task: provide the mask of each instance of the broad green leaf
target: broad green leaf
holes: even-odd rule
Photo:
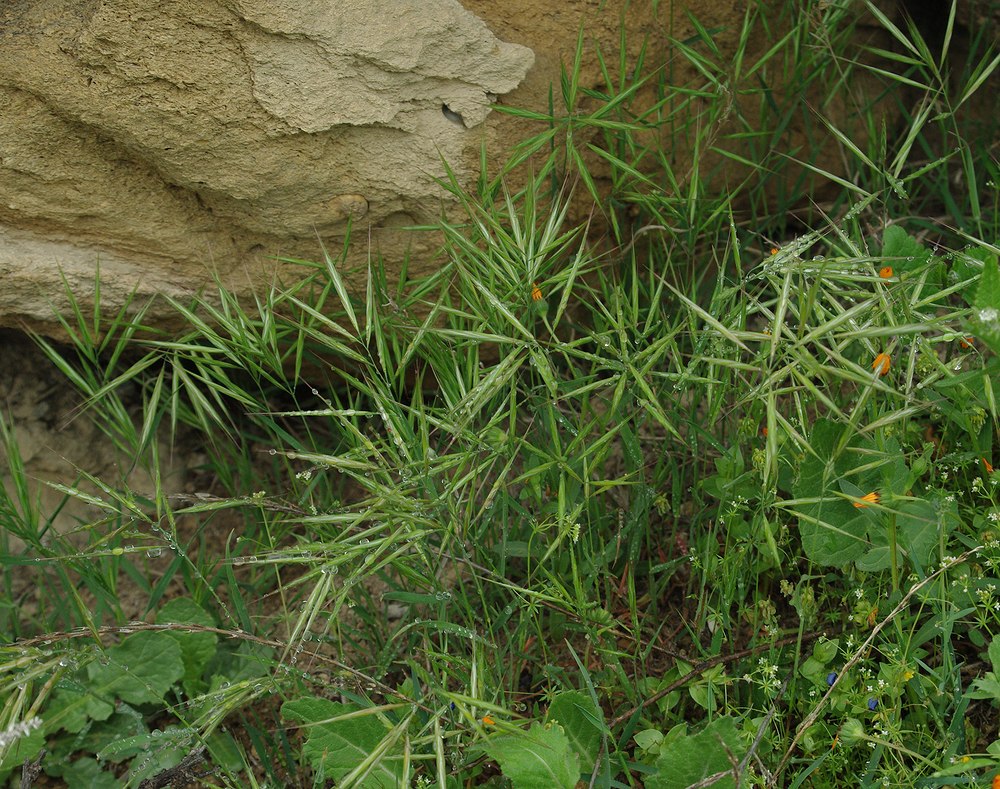
[[[972,684],[972,689],[965,694],[969,699],[988,699],[996,702],[1000,702],[1000,682],[997,674],[991,671],[986,673],[984,677],[975,679]]]
[[[216,652],[218,637],[215,633],[202,632],[166,631],[168,635],[180,646],[184,668],[183,682],[185,691],[191,698],[204,691],[206,685],[203,679],[204,669]],[[176,598],[168,602],[158,613],[156,619],[158,624],[170,623],[193,624],[208,626],[214,625],[211,615],[189,598]]]
[[[684,789],[710,776],[733,768],[730,757],[738,761],[742,755],[743,749],[733,718],[721,717],[716,719],[700,733],[679,738],[661,746],[660,753],[655,763],[656,772],[648,776],[645,781],[646,789]],[[712,784],[713,789],[735,789],[736,783],[731,775],[724,777]]]
[[[561,726],[554,724],[543,725],[535,721],[527,732],[502,735],[490,739],[484,746],[490,757],[498,762],[504,775],[510,779],[515,789],[573,789],[580,776],[580,762]]]
[[[822,638],[817,642],[813,648],[813,656],[823,664],[831,663],[839,654],[839,639],[830,639]]]
[[[996,265],[997,256],[982,248],[976,248],[967,251],[954,254],[952,261],[952,270],[955,277],[961,282],[976,279],[980,279],[983,272],[987,267]],[[972,288],[963,288],[958,293],[968,306],[974,306],[973,302],[977,300]]]
[[[847,501],[826,499],[812,506],[807,510],[802,508],[807,517],[800,517],[800,533],[805,554],[812,561],[821,565],[843,566],[860,557],[866,549],[867,518],[861,514]]]
[[[829,672],[829,669],[826,663],[821,662],[814,657],[810,657],[803,661],[799,669],[800,674],[815,685],[821,685]]]
[[[308,697],[287,702],[281,707],[282,717],[304,723],[307,738],[303,750],[314,770],[328,778],[339,780],[360,765],[375,749],[388,732],[374,715],[360,715],[346,717],[361,710],[359,706],[340,703],[313,697]],[[358,786],[364,789],[397,789],[401,779],[401,765],[396,759],[382,759]]]
[[[245,763],[240,747],[232,735],[227,732],[216,730],[206,738],[206,745],[214,763],[227,770],[238,772],[244,767]]]
[[[924,568],[933,550],[937,547],[940,529],[946,529],[947,518],[940,514],[931,503],[923,500],[908,500],[894,508],[896,513],[885,513],[885,519],[896,517],[898,562],[903,562],[907,556],[915,567]],[[865,572],[875,572],[891,567],[891,555],[887,527],[883,519],[878,525],[869,526],[872,546],[855,564],[858,569]]]
[[[799,471],[799,478],[793,488],[795,497],[806,500],[798,506],[799,528],[804,552],[809,559],[818,564],[840,566],[847,564],[859,558],[867,548],[866,535],[869,523],[868,516],[841,495],[843,477],[854,466],[867,461],[857,456],[857,448],[850,445],[841,446],[845,427],[821,418],[814,425],[810,435],[810,446],[812,450],[802,461]]]
[[[84,687],[58,687],[47,706],[44,715],[46,734],[62,729],[74,733],[82,731],[89,721],[103,721],[109,718],[114,711],[114,706],[107,701],[97,698]]]
[[[69,789],[116,789],[121,786],[121,782],[113,773],[104,771],[96,759],[87,756],[76,759],[62,770],[61,775]]]
[[[106,701],[116,697],[131,704],[160,703],[172,685],[184,675],[184,668],[180,646],[167,632],[140,632],[129,636],[119,645],[107,650],[105,661],[91,663],[87,668],[94,693]]]
[[[884,230],[883,239],[882,257],[887,258],[886,262],[894,269],[897,274],[911,271],[925,264],[931,257],[930,251],[926,249],[914,238],[898,225],[891,225]]]
[[[68,764],[76,753],[96,755],[127,738],[146,731],[141,712],[123,702],[117,706],[116,712],[105,720],[89,722],[86,728],[73,737],[49,737],[46,771],[57,776],[62,766]],[[119,762],[135,755],[136,751],[113,758],[109,761]]]
[[[874,547],[869,550],[856,560],[855,565],[857,569],[863,572],[876,572],[887,569],[891,566],[891,554],[888,544]]]
[[[1000,309],[1000,269],[995,255],[991,255],[984,263],[983,270],[977,292],[974,306],[979,309]]]
[[[925,567],[931,553],[938,545],[940,528],[944,528],[933,505],[925,500],[912,500],[904,502],[898,509],[897,522],[897,538],[900,545],[917,567]]]
[[[561,725],[574,751],[579,756],[581,772],[590,774],[600,753],[602,733],[605,728],[603,714],[590,696],[578,691],[570,691],[558,694],[553,700],[546,716],[546,722]]]
[[[637,745],[640,749],[649,752],[656,752],[663,741],[664,737],[663,733],[656,729],[645,729],[636,733],[633,738]]]

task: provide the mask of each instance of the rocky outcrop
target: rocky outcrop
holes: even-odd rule
[[[436,214],[443,159],[463,167],[495,100],[521,83],[535,60],[530,48],[498,39],[481,20],[453,0],[351,0],[335,3],[296,0],[67,0],[46,3],[10,2],[0,7],[0,270],[6,286],[0,296],[0,323],[50,324],[51,303],[60,299],[60,270],[85,293],[99,262],[109,299],[120,301],[128,292],[189,294],[217,277],[240,290],[267,276],[272,255],[317,257],[317,238],[342,236],[350,219],[386,229],[389,242],[398,228]]]

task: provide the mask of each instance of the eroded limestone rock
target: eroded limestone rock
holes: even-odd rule
[[[243,290],[267,280],[273,255],[317,257],[317,238],[342,236],[349,220],[395,227],[430,218],[439,212],[444,159],[463,172],[496,96],[514,90],[535,62],[530,48],[497,39],[484,22],[454,0],[353,0],[335,3],[294,0],[109,0],[59,0],[45,3],[8,3],[0,8],[0,268],[8,286],[0,296],[0,326],[22,320],[43,329],[52,324],[50,302],[61,304],[60,266],[71,281],[92,278],[100,260],[108,303],[122,300],[136,286],[141,298],[158,290],[195,292],[218,275],[228,286]]]

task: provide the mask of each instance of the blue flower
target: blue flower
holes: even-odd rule
[[[831,672],[826,676],[826,681],[828,686],[832,686],[836,681],[838,676],[836,672]]]
[[[878,706],[878,701],[873,698],[868,698],[868,709],[871,711],[875,711]]]

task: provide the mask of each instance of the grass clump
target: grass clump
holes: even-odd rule
[[[151,339],[130,311],[65,315],[69,350],[39,340],[115,443],[150,474],[150,490],[91,478],[61,489],[95,514],[72,535],[58,535],[32,498],[10,425],[0,421],[15,489],[0,498],[5,564],[31,584],[7,582],[0,770],[9,775],[26,760],[73,785],[129,785],[170,777],[212,785],[465,786],[804,786],[956,784],[993,776],[1000,756],[993,706],[1000,700],[998,473],[993,471],[1000,334],[995,150],[968,138],[962,112],[995,74],[998,56],[974,35],[963,62],[952,67],[955,6],[935,48],[915,25],[900,27],[869,5],[886,43],[859,47],[851,9],[824,1],[784,21],[749,9],[731,60],[702,26],[675,50],[699,74],[692,84],[672,85],[673,64],[603,62],[606,87],[585,90],[567,68],[559,110],[534,115],[543,129],[468,192],[453,178],[444,182],[466,216],[441,221],[442,265],[428,278],[388,282],[380,260],[369,262],[365,293],[347,291],[343,255],[301,262],[302,280],[248,304],[223,291],[213,303],[175,304],[191,329],[181,337]],[[180,495],[163,482],[160,436],[198,434],[211,487]],[[833,120],[833,100],[862,76],[884,81],[885,93]],[[588,193],[610,230],[597,242],[569,206]],[[892,134],[879,121],[887,101],[902,125]],[[139,393],[139,418],[121,396],[126,383]],[[610,196],[597,187],[596,166],[609,171]],[[817,164],[832,146],[845,167]],[[124,605],[124,587],[140,591],[138,608]]]

